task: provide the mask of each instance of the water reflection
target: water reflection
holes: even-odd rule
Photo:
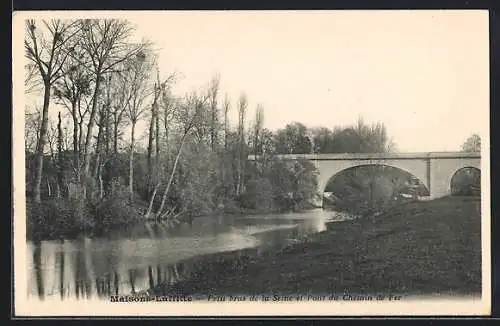
[[[28,297],[40,299],[102,299],[109,300],[110,295],[125,295],[139,292],[162,283],[173,284],[183,279],[189,278],[197,269],[195,261],[186,259],[205,254],[235,250],[253,247],[264,248],[271,246],[285,246],[313,233],[324,231],[328,222],[338,217],[331,213],[319,210],[305,213],[283,214],[263,216],[229,217],[211,217],[195,219],[191,225],[181,224],[169,229],[164,223],[147,223],[125,231],[116,232],[105,238],[33,242],[28,242]]]

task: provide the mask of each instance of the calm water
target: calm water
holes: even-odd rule
[[[67,298],[76,299],[109,299],[109,295],[128,294],[141,291],[163,282],[172,284],[187,277],[196,270],[196,259],[187,259],[207,254],[255,247],[265,249],[270,246],[283,246],[299,241],[305,235],[320,232],[326,229],[326,223],[348,218],[348,216],[331,211],[316,210],[302,213],[233,217],[225,216],[196,218],[192,225],[184,224],[168,229],[165,224],[154,223],[142,224],[125,231],[117,231],[104,238],[85,238],[70,240],[43,241],[38,243],[28,242],[28,298],[33,299]]]

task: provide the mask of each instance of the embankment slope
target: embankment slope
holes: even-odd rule
[[[162,285],[152,291],[157,294],[207,295],[242,294],[308,294],[344,293],[371,294],[380,293],[425,295],[429,294],[466,295],[481,293],[481,229],[480,198],[449,197],[431,201],[408,203],[390,208],[375,218],[365,218],[356,221],[331,223],[327,231],[320,233],[303,243],[296,244],[283,250],[256,254],[256,251],[242,251],[204,257],[200,263],[200,269],[189,279],[172,286]]]

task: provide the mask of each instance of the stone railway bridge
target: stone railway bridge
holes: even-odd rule
[[[307,160],[312,162],[316,166],[318,174],[318,193],[322,196],[329,181],[334,176],[344,170],[358,166],[369,165],[381,165],[395,167],[411,174],[418,179],[429,189],[430,200],[451,194],[451,181],[454,174],[461,169],[470,167],[480,169],[481,165],[481,158],[480,153],[452,152],[427,152],[425,153],[356,153],[334,154],[291,154],[277,155],[274,159],[289,160]],[[248,159],[252,161],[259,158],[254,155],[249,155]]]

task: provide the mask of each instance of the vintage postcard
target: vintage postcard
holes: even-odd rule
[[[485,315],[490,313],[490,294],[489,30],[488,11],[406,11],[68,11],[14,12],[13,17],[13,42],[14,300],[16,316],[298,316]]]

